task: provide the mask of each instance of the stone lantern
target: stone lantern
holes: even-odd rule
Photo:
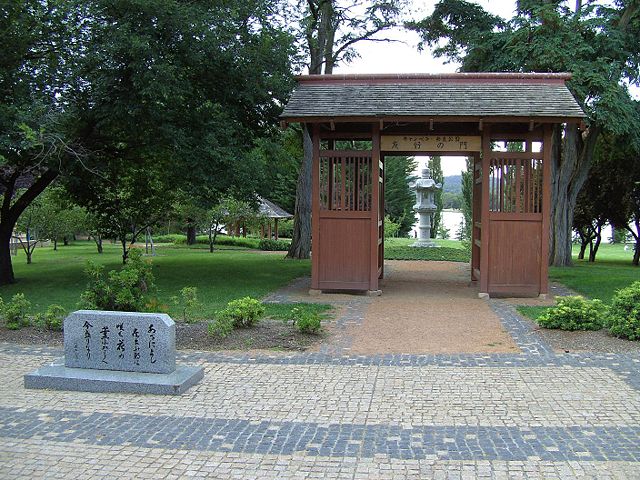
[[[416,204],[414,207],[419,216],[418,231],[418,240],[410,246],[417,247],[439,247],[431,239],[431,215],[436,212],[437,208],[435,201],[435,193],[442,188],[442,184],[437,184],[431,177],[430,168],[426,167],[422,170],[422,176],[409,186],[416,191]]]

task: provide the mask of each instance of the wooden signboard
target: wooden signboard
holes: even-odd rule
[[[481,136],[443,135],[383,135],[381,138],[381,151],[416,152],[448,152],[481,151]]]

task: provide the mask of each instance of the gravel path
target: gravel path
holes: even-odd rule
[[[469,266],[454,262],[386,261],[390,272],[381,284],[383,295],[372,300],[365,312],[363,324],[346,332],[354,337],[349,353],[356,354],[393,353],[415,354],[426,353],[513,353],[519,351],[516,345],[486,301],[478,298],[476,288],[469,285]]]

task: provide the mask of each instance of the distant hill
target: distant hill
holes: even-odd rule
[[[461,175],[453,175],[444,177],[444,183],[443,192],[447,193],[446,192],[454,194],[461,194]]]

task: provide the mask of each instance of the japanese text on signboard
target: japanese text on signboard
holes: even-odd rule
[[[446,152],[480,151],[481,147],[481,136],[443,135],[383,135],[381,138],[381,150],[386,151],[410,152],[414,151],[435,152],[441,151]]]

